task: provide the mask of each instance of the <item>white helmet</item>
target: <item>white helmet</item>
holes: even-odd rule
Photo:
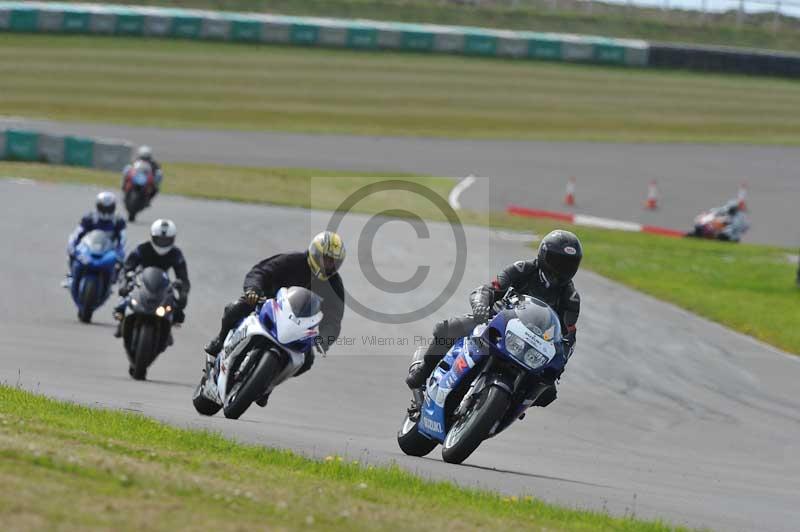
[[[142,159],[148,161],[152,160],[152,150],[149,146],[143,145],[137,150],[137,158]]]
[[[116,206],[116,197],[112,192],[102,191],[96,197],[96,210],[98,217],[102,220],[112,220],[114,217]]]
[[[167,219],[158,219],[151,225],[150,232],[152,245],[155,251],[160,255],[166,255],[173,247],[177,232],[175,223]]]

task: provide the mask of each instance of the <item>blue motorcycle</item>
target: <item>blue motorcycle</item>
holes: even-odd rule
[[[458,340],[435,369],[423,390],[415,390],[411,406],[398,433],[398,443],[404,453],[413,456],[425,456],[441,443],[443,461],[459,464],[468,458],[483,441],[499,434],[524,415],[526,411],[563,371],[566,361],[559,318],[547,304],[529,296],[519,296],[511,290],[495,306],[496,316],[487,324],[477,326],[471,336]],[[416,361],[421,360],[423,349],[414,356]]]
[[[95,310],[101,306],[109,297],[112,286],[116,280],[118,268],[117,264],[121,259],[112,240],[106,232],[99,230],[94,230],[85,235],[76,247],[72,264],[72,270],[71,295],[78,308],[78,316],[81,322],[89,323]]]

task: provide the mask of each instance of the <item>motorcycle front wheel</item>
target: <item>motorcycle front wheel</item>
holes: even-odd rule
[[[139,190],[135,189],[126,193],[125,202],[128,213],[128,222],[134,222],[137,214],[145,207],[144,193]]]
[[[80,321],[84,323],[90,323],[93,315],[94,307],[97,297],[97,283],[95,279],[91,277],[85,277],[82,281],[82,290],[80,296],[80,301],[81,303],[78,315]]]
[[[419,457],[423,457],[430,453],[437,445],[436,441],[427,438],[418,432],[418,421],[413,421],[407,412],[402,425],[397,435],[397,440],[401,449],[406,455]]]
[[[205,416],[213,416],[222,408],[219,404],[207,398],[201,393],[206,381],[205,376],[195,389],[193,397],[193,405],[198,413]]]
[[[250,407],[253,402],[261,397],[272,381],[280,372],[282,368],[282,363],[278,355],[272,351],[264,351],[254,369],[247,375],[243,376],[242,380],[234,383],[227,395],[223,411],[225,417],[231,419],[238,419]]]
[[[134,359],[132,377],[136,380],[145,380],[148,368],[156,356],[156,345],[155,324],[145,321],[138,322],[138,334],[133,335],[136,341],[134,347]]]
[[[442,457],[445,462],[459,464],[468,458],[489,435],[495,424],[500,421],[507,410],[510,402],[510,397],[507,391],[496,386],[490,386],[482,390],[472,406],[461,418],[457,420],[449,430],[442,447]]]

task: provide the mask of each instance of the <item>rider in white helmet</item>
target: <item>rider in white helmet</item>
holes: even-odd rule
[[[138,268],[157,267],[167,272],[172,268],[175,279],[180,281],[176,287],[179,293],[179,297],[174,315],[174,323],[182,323],[185,318],[184,309],[187,303],[190,286],[186,262],[181,250],[174,244],[177,232],[176,226],[172,220],[166,219],[157,219],[150,227],[150,240],[138,245],[127,257],[124,264],[125,284],[120,288],[119,293],[123,298],[113,311],[116,319],[121,320],[127,301],[126,296],[130,293],[131,289],[128,282]],[[115,336],[119,337],[121,331],[118,328]]]
[[[126,242],[126,223],[124,219],[116,214],[116,196],[111,192],[104,191],[97,194],[95,201],[95,210],[84,215],[77,226],[69,236],[67,249],[69,270],[66,279],[62,282],[62,286],[67,287],[71,284],[71,274],[76,246],[85,235],[94,230],[100,230],[108,233],[117,246],[117,253],[121,261],[124,256],[124,250]]]

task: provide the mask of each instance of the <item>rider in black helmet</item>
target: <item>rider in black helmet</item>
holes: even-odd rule
[[[472,314],[454,318],[437,323],[433,332],[433,341],[427,348],[422,360],[415,359],[410,368],[406,382],[412,390],[423,386],[432,371],[456,340],[470,334],[475,325],[489,321],[493,316],[492,306],[512,287],[519,293],[534,296],[551,306],[559,317],[564,334],[565,352],[568,360],[574,350],[576,338],[576,325],[580,309],[580,297],[573,284],[572,280],[579,268],[583,253],[581,244],[577,236],[568,231],[554,230],[542,239],[536,259],[516,262],[502,270],[491,283],[479,287],[472,292],[470,299]],[[556,399],[555,386],[551,386],[549,391],[542,394],[534,405],[546,406]]]

